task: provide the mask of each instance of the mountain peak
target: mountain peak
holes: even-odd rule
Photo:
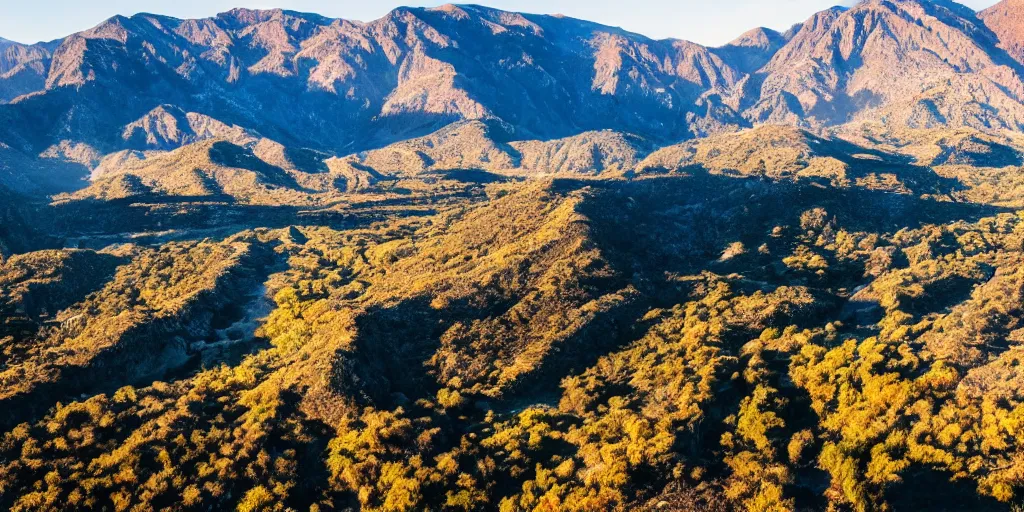
[[[854,121],[859,117],[881,117],[892,123],[922,127],[957,125],[990,128],[1016,128],[1024,118],[1024,111],[1018,99],[1024,88],[1020,79],[1006,68],[1007,59],[992,51],[996,41],[990,32],[980,27],[974,12],[958,4],[941,0],[864,0],[848,10],[834,9],[817,13],[796,30],[792,38],[761,72],[765,74],[759,104],[747,114],[759,121],[834,125]],[[972,107],[982,104],[995,110],[985,111]]]
[[[814,14],[802,23],[799,23],[792,27],[787,35],[787,39],[790,39],[801,31],[815,31],[827,26],[831,25],[832,22],[851,9],[844,6],[833,6],[833,7],[820,11]]]
[[[325,25],[335,20],[313,13],[302,12],[275,8],[269,9],[235,8],[225,12],[217,14],[215,19],[227,22],[230,26],[241,27],[273,21],[290,22],[299,20],[321,25]]]
[[[784,41],[783,35],[777,31],[764,27],[758,27],[742,34],[732,41],[725,45],[729,47],[756,48],[766,48],[774,44],[781,45]]]
[[[124,43],[128,37],[132,20],[122,15],[114,15],[93,27],[78,34],[77,35],[86,39],[105,39],[116,40]]]
[[[951,0],[863,0],[849,10],[882,9],[889,12],[899,12],[908,9],[921,9],[921,12],[944,19],[950,15],[963,20],[973,20],[976,15],[975,11],[961,4]],[[945,17],[941,14],[945,11]]]
[[[219,14],[218,17],[228,17],[242,21],[255,22],[262,21],[283,15],[283,9],[278,8],[266,9],[238,8],[234,8]]]

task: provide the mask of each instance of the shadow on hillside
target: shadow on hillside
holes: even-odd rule
[[[356,339],[356,356],[360,362],[351,369],[352,374],[341,368],[335,368],[332,386],[336,392],[350,393],[354,391],[378,405],[401,405],[405,400],[422,398],[436,392],[439,386],[429,374],[425,363],[439,344],[438,340],[454,319],[453,312],[434,309],[430,305],[430,297],[419,297],[402,301],[398,304],[371,308],[357,319],[359,335]],[[357,384],[359,389],[352,389]]]
[[[333,383],[336,391],[347,393],[354,391],[378,405],[398,406],[404,402],[434,396],[442,385],[438,380],[437,369],[428,363],[442,347],[441,337],[453,326],[460,323],[467,325],[479,320],[499,318],[532,291],[524,291],[522,296],[493,297],[484,304],[476,297],[465,297],[439,310],[431,305],[432,296],[419,296],[390,305],[370,308],[357,319],[359,336],[355,340],[355,353],[359,362],[344,379]],[[562,378],[569,374],[582,371],[596,362],[597,358],[636,336],[635,331],[647,309],[643,301],[628,301],[597,315],[589,324],[563,342],[535,369],[519,381],[502,387],[510,396],[555,391]],[[622,281],[606,285],[609,293],[616,291]],[[453,346],[449,349],[461,351],[469,347]],[[336,376],[350,371],[338,367]],[[492,348],[511,348],[497,343]],[[474,347],[489,354],[488,348]],[[471,399],[492,400],[482,396]],[[359,389],[353,389],[353,383],[358,383]]]
[[[845,230],[878,233],[893,233],[901,229],[914,229],[925,225],[974,220],[1013,210],[987,205],[929,200],[912,195],[853,188],[833,188],[810,183],[739,178],[699,171],[690,176],[649,178],[631,181],[556,180],[551,187],[562,194],[581,189],[592,190],[591,197],[581,205],[581,212],[591,219],[599,244],[618,264],[619,268],[641,273],[647,271],[687,273],[700,270],[691,263],[705,263],[720,256],[724,241],[765,240],[775,226],[799,226],[801,213],[814,208],[823,208]]]
[[[636,326],[651,307],[667,307],[685,300],[688,290],[664,279],[665,274],[692,275],[710,268],[728,242],[741,239],[757,245],[768,239],[775,226],[799,226],[802,212],[816,207],[825,208],[841,228],[853,231],[888,232],[930,224],[977,219],[1003,210],[988,206],[927,200],[913,196],[857,189],[825,189],[809,184],[740,179],[706,173],[689,177],[669,177],[632,181],[554,180],[551,191],[566,194],[581,191],[586,195],[579,210],[589,218],[593,240],[616,270],[618,277],[609,281],[587,285],[594,297],[617,292],[631,285],[642,292],[639,298],[600,314],[521,381],[508,387],[509,399],[519,394],[556,391],[561,379],[594,363],[599,357],[642,335]],[[441,345],[441,336],[455,323],[497,318],[523,297],[503,295],[481,303],[467,298],[438,311],[430,303],[430,297],[419,297],[367,311],[359,319],[358,357],[365,363],[359,379],[374,389],[368,393],[376,401],[389,402],[397,392],[409,400],[431,395],[440,385],[426,364]],[[816,302],[839,308],[841,301],[830,301],[826,293]],[[769,258],[777,264],[787,254],[785,247]],[[775,287],[771,282],[747,283],[769,291]],[[850,273],[862,277],[863,269],[853,268]]]
[[[284,156],[294,165],[296,170],[311,174],[318,174],[330,172],[326,162],[330,155],[310,149],[289,147],[286,146],[284,150]]]
[[[36,320],[54,316],[59,312],[79,302],[92,293],[101,289],[114,275],[118,267],[129,262],[128,258],[102,253],[83,252],[78,254],[87,255],[90,260],[87,264],[73,264],[72,272],[65,271],[60,277],[72,283],[61,288],[37,287],[30,287],[22,298],[21,308],[25,314]]]
[[[404,112],[395,112],[375,117],[368,125],[363,133],[361,143],[344,149],[350,154],[356,152],[382,148],[399,141],[426,136],[462,119],[455,115],[407,111]]]
[[[115,333],[104,332],[103,336],[111,336],[108,347],[91,352],[62,346],[42,361],[32,361],[31,368],[48,378],[27,381],[0,403],[7,415],[0,415],[0,428],[8,428],[20,422],[35,421],[50,411],[55,403],[75,400],[79,397],[112,392],[125,385],[145,386],[159,379],[175,379],[198,369],[195,363],[203,354],[193,349],[193,342],[204,341],[205,335],[216,327],[218,319],[230,319],[241,303],[251,296],[252,290],[267,279],[272,271],[281,264],[281,256],[273,250],[273,244],[253,244],[252,248],[235,267],[219,275],[213,287],[195,295],[187,305],[169,313],[135,309],[130,319],[87,316],[84,321],[110,322]],[[66,327],[61,325],[61,335],[73,339],[85,332],[85,327]]]
[[[222,166],[249,170],[256,173],[265,180],[265,184],[288,189],[308,192],[310,191],[300,186],[296,180],[283,169],[265,162],[254,155],[251,151],[228,142],[221,141],[213,144],[210,149],[209,153],[211,161]]]
[[[928,194],[953,197],[956,193],[966,190],[965,186],[956,179],[943,177],[936,173],[928,166],[916,164],[913,157],[879,150],[858,145],[849,141],[838,138],[826,140],[811,136],[811,141],[817,141],[822,155],[837,159],[847,165],[847,178],[856,183],[865,178],[882,175],[893,175],[917,195]]]
[[[435,176],[439,178],[451,180],[466,184],[479,184],[504,183],[518,181],[523,181],[523,178],[512,177],[477,169],[452,169],[446,170],[433,171],[423,174],[427,176]]]

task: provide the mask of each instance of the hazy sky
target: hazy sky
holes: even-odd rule
[[[760,26],[784,29],[836,3],[855,4],[855,0],[531,0],[471,0],[502,9],[536,13],[559,13],[620,27],[656,38],[681,38],[708,45],[721,45],[748,29]],[[4,14],[0,19],[0,37],[22,42],[32,42],[55,39],[90,27],[115,14],[131,15],[140,12],[158,13],[178,17],[205,17],[237,7],[265,8],[276,7],[364,21],[379,18],[395,6],[435,6],[445,1],[319,0],[0,0]],[[963,0],[964,4],[979,10],[993,4],[997,0]]]

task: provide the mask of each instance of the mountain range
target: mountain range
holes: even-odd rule
[[[504,140],[551,140],[597,130],[613,130],[660,145],[765,124],[788,124],[818,132],[869,123],[905,128],[967,127],[982,130],[1024,130],[1024,68],[1019,31],[1024,2],[1008,0],[980,13],[946,0],[866,0],[852,7],[823,10],[784,33],[763,28],[751,30],[720,49],[680,40],[656,40],[622,30],[572,18],[514,13],[473,5],[397,9],[380,19],[365,23],[289,11],[236,9],[207,19],[184,20],[150,14],[111,18],[95,27],[54,42],[26,45],[0,40],[0,143],[19,158],[56,160],[93,170],[104,156],[121,151],[169,150],[208,138],[237,138],[242,133],[341,157],[427,134],[455,121],[480,120],[501,128]]]

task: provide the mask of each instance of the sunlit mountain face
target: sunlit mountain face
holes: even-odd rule
[[[368,24],[291,11],[237,9],[208,19],[184,20],[152,14],[118,17],[49,44],[24,45],[0,39],[0,510],[731,511],[1015,510],[1024,496],[1024,281],[1024,1],[1007,0],[980,13],[946,0],[868,0],[820,12],[784,33],[757,27],[720,48],[649,37],[578,19],[510,12],[474,5],[398,9]]]

